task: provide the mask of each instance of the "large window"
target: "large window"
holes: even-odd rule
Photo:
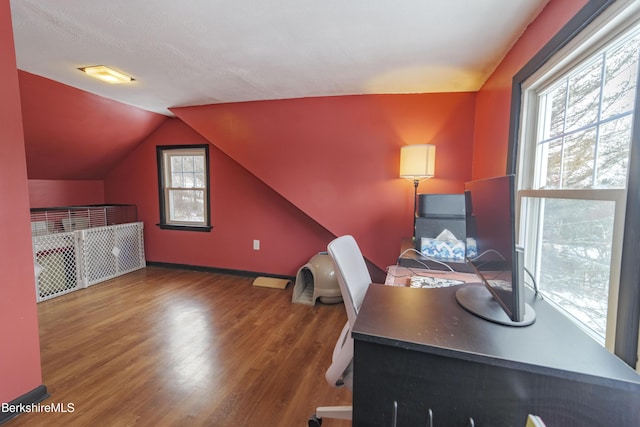
[[[157,151],[159,186],[160,194],[160,227],[165,228],[198,231],[210,231],[209,172],[208,145],[200,146],[158,146]]]
[[[525,245],[525,263],[532,272],[544,297],[582,325],[594,338],[613,350],[615,340],[619,289],[624,238],[630,152],[633,142],[640,45],[640,25],[628,19],[623,26],[619,24],[608,31],[606,25],[582,41],[580,46],[570,46],[573,57],[569,58],[564,50],[523,84],[519,158],[518,162],[521,242]]]

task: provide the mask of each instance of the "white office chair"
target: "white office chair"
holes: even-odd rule
[[[360,250],[354,238],[348,234],[334,239],[328,246],[328,252],[335,265],[335,272],[342,295],[348,319],[336,343],[333,353],[332,362],[325,374],[325,378],[330,385],[337,387],[345,386],[352,390],[353,378],[352,364],[354,343],[351,334],[351,330],[354,323],[368,287],[371,282],[371,278]],[[315,414],[309,420],[308,427],[314,427],[320,426],[323,418],[343,419],[352,420],[352,406],[335,406],[333,407],[318,407]]]

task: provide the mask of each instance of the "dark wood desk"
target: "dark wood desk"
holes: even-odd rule
[[[433,289],[398,287],[373,284],[369,288],[352,331],[355,342],[353,403],[354,407],[354,426],[392,426],[403,427],[428,426],[428,411],[432,410],[434,426],[469,426],[472,417],[476,426],[524,426],[529,413],[539,415],[549,427],[592,426],[640,426],[640,375],[589,337],[569,320],[543,300],[531,297],[528,301],[537,312],[536,322],[531,326],[519,328],[498,325],[476,317],[459,306],[454,298],[457,287]],[[392,423],[394,401],[397,402],[397,424]]]

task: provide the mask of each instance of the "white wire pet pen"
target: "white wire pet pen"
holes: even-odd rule
[[[34,271],[36,279],[36,294],[38,302],[62,295],[145,267],[143,232],[143,222],[137,222],[137,211],[135,205],[101,205],[97,206],[79,206],[59,208],[31,209],[31,222],[34,259]]]

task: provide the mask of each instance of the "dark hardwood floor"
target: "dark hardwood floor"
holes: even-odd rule
[[[252,278],[232,275],[148,267],[113,280],[38,304],[43,381],[52,396],[42,404],[58,403],[65,407],[73,405],[73,413],[24,413],[6,423],[7,427],[30,426],[245,426],[304,426],[316,406],[347,405],[352,402],[349,390],[332,388],[324,381],[324,372],[329,365],[334,344],[346,319],[343,304],[309,306],[291,303],[292,285],[285,290],[252,287]],[[349,421],[325,419],[322,427],[342,427],[352,425]]]

